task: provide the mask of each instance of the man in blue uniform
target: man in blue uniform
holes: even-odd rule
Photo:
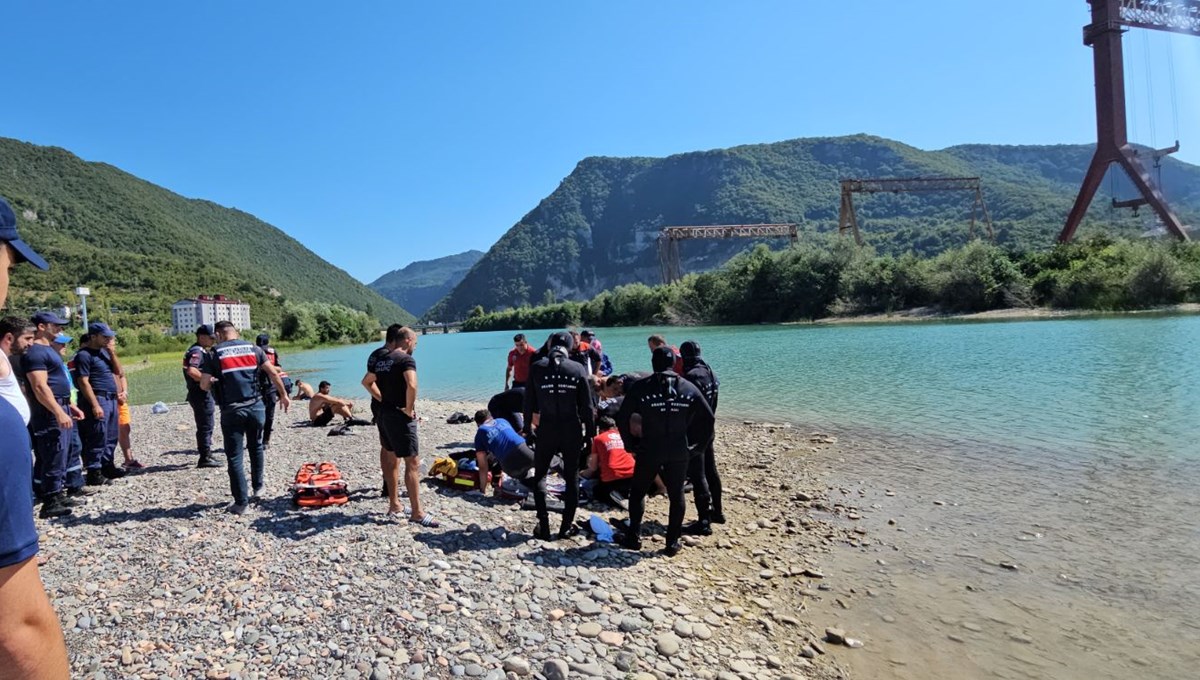
[[[30,439],[22,416],[7,399],[0,399],[0,495],[0,652],[5,674],[15,678],[48,679],[68,678],[69,674],[66,650],[60,624],[45,592],[37,566],[38,537],[34,523],[31,496]],[[6,304],[10,268],[21,262],[27,262],[42,270],[48,269],[48,264],[18,237],[15,215],[5,200],[0,197],[0,309]],[[10,377],[12,369],[7,357],[0,351],[0,380]]]
[[[36,329],[33,343],[21,358],[22,369],[27,385],[27,394],[31,395],[31,416],[30,427],[33,437],[35,459],[34,476],[39,495],[43,502],[40,517],[47,518],[69,515],[75,502],[64,494],[64,482],[74,421],[70,399],[70,387],[63,369],[62,357],[51,347],[51,343],[67,321],[50,312],[40,312],[31,317]]]
[[[702,394],[694,385],[673,371],[677,358],[670,347],[663,345],[654,349],[652,355],[653,375],[633,384],[626,394],[617,418],[618,427],[628,450],[636,451],[636,460],[629,506],[630,514],[628,530],[619,541],[624,548],[640,550],[640,527],[644,513],[645,496],[656,475],[660,474],[667,489],[670,506],[664,554],[674,556],[681,548],[682,523],[685,512],[684,487],[689,459],[689,432],[711,438],[714,420],[712,410]],[[634,434],[633,415],[640,416],[640,432]]]
[[[88,342],[80,348],[73,361],[80,408],[84,414],[81,432],[84,448],[84,461],[88,483],[93,485],[102,484],[102,478],[115,479],[125,476],[125,471],[114,465],[114,455],[119,436],[118,410],[119,376],[123,373],[119,361],[106,347],[115,334],[107,324],[96,322],[88,326]]]
[[[212,394],[200,387],[203,366],[209,361],[209,351],[215,341],[212,328],[207,325],[200,325],[196,330],[196,341],[185,353],[183,360],[183,370],[187,391],[187,401],[193,411],[196,428],[197,451],[199,456],[197,467],[202,468],[224,467],[224,464],[213,456],[211,443],[214,424],[215,401]]]
[[[243,462],[244,447],[249,447],[252,493],[255,499],[262,493],[264,460],[261,435],[265,418],[265,409],[259,389],[259,375],[265,373],[273,383],[280,398],[280,404],[286,414],[291,403],[280,379],[278,369],[268,362],[261,348],[241,339],[236,328],[229,320],[216,323],[215,331],[220,342],[214,346],[212,356],[202,369],[201,388],[207,391],[216,389],[217,401],[221,409],[221,423],[231,488],[234,501],[228,511],[238,515],[245,514],[249,500]]]
[[[557,538],[564,538],[579,532],[573,523],[578,501],[578,471],[581,458],[590,450],[590,443],[596,434],[590,380],[584,367],[568,358],[574,342],[567,332],[557,332],[548,337],[546,356],[535,361],[531,367],[525,396],[524,419],[526,440],[530,437],[534,421],[533,414],[538,414],[536,425],[537,444],[535,462],[536,480],[541,489],[555,455],[561,456],[565,486],[563,495],[564,511]],[[545,494],[534,490],[538,524],[534,536],[543,540],[551,540]]]

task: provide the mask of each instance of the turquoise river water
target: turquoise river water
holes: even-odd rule
[[[832,488],[849,491],[864,509],[863,524],[886,542],[887,552],[848,549],[832,566],[864,575],[875,595],[868,603],[826,614],[868,641],[865,649],[838,653],[859,677],[1140,678],[1200,677],[1200,360],[1200,316],[1133,317],[1002,322],[675,328],[666,333],[671,344],[697,339],[722,382],[721,416],[783,423],[839,435],[838,459],[823,461]],[[422,398],[484,401],[503,387],[504,363],[513,332],[421,336],[416,353]],[[301,352],[283,358],[289,372],[307,381],[329,380],[338,396],[364,396],[359,384],[370,345]],[[600,330],[600,338],[618,370],[648,370],[647,328]],[[182,400],[182,387],[147,387],[155,399]],[[999,561],[1017,564],[1017,572],[996,567]],[[545,338],[544,331],[528,333],[535,344]]]

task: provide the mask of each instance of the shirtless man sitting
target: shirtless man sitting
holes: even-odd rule
[[[318,392],[312,396],[309,406],[309,415],[313,426],[319,427],[330,424],[335,414],[350,422],[354,417],[352,413],[353,405],[350,400],[329,396],[331,385],[328,381],[321,381],[318,386]]]

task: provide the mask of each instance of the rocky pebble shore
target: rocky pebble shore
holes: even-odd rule
[[[828,649],[847,635],[808,610],[807,602],[848,597],[854,592],[847,580],[822,569],[822,557],[836,546],[862,541],[862,533],[822,515],[825,486],[803,463],[835,440],[786,428],[722,421],[716,443],[725,486],[727,522],[711,537],[692,539],[675,559],[660,556],[666,499],[649,501],[644,552],[631,553],[581,537],[548,543],[531,539],[534,515],[510,501],[447,489],[433,480],[422,482],[422,502],[443,524],[435,530],[387,517],[380,489],[377,437],[373,427],[353,428],[351,436],[327,436],[327,428],[298,427],[304,403],[290,414],[279,414],[266,465],[266,494],[243,516],[228,514],[228,479],[224,469],[196,469],[191,411],[183,403],[158,416],[147,407],[134,408],[134,453],[148,468],[106,487],[72,518],[41,523],[44,580],[64,626],[74,678],[448,678],[698,678],[731,680],[846,677]],[[333,459],[352,486],[352,501],[342,507],[300,510],[291,503],[289,484],[301,462]],[[420,403],[423,466],[439,455],[470,448],[475,426],[445,423],[452,411],[471,413],[482,405],[456,402]],[[622,513],[593,508],[611,520]]]

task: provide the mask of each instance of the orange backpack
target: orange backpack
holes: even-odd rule
[[[304,507],[321,507],[344,504],[349,501],[347,483],[343,480],[340,472],[335,464],[330,461],[320,463],[306,463],[301,466],[296,474],[293,489],[295,504]]]

